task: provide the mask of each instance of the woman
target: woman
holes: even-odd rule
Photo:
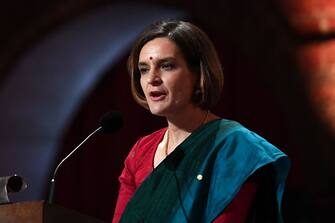
[[[203,31],[188,22],[178,21],[161,21],[151,25],[140,35],[131,52],[128,62],[133,96],[138,103],[149,110],[152,114],[166,118],[168,126],[138,140],[125,160],[125,166],[120,178],[120,190],[113,222],[235,222],[281,222],[280,207],[284,184],[288,169],[288,161],[286,155],[259,136],[233,121],[222,119],[209,111],[218,102],[223,84],[223,75],[219,59],[211,42]]]

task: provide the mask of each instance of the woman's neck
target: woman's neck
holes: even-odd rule
[[[195,108],[191,110],[193,111],[188,111],[183,113],[179,111],[178,115],[167,117],[168,125],[168,150],[169,154],[177,146],[183,141],[195,130],[203,125],[207,122],[214,119],[219,118],[212,114],[207,110],[203,110],[199,108]]]

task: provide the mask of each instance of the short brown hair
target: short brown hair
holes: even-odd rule
[[[196,78],[197,82],[194,91],[193,103],[203,109],[210,109],[219,101],[223,84],[223,74],[221,64],[216,51],[212,43],[206,34],[200,29],[194,25],[188,22],[171,20],[166,20],[162,21],[156,22],[149,26],[142,32],[132,48],[128,61],[128,71],[131,77],[131,90],[135,101],[145,108],[149,108],[144,94],[140,84],[140,73],[138,67],[139,54],[143,46],[148,42],[156,38],[163,37],[167,38],[175,43],[182,53],[190,70],[197,76]]]

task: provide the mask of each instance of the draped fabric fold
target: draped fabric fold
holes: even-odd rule
[[[289,160],[285,154],[261,137],[234,121],[222,119],[209,122],[195,131],[168,156],[143,182],[127,205],[120,222],[134,223],[141,222],[211,222],[223,212],[225,208],[232,200],[239,191],[245,181],[258,170],[268,164],[273,166],[275,175],[276,206],[278,207],[276,221],[282,222],[280,209],[285,180],[289,169]]]

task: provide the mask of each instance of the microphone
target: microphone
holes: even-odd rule
[[[26,189],[27,188],[27,184],[25,180],[22,177],[15,174],[16,175],[10,176],[0,177],[0,204],[3,204],[10,203],[8,196],[9,193],[13,193],[20,192]]]
[[[118,112],[112,111],[106,113],[101,117],[100,122],[100,126],[96,129],[90,134],[74,149],[64,158],[61,161],[56,167],[53,173],[52,178],[50,183],[50,187],[48,199],[48,203],[51,204],[53,201],[54,192],[55,184],[55,178],[58,170],[64,162],[65,161],[81,147],[89,138],[95,134],[100,131],[104,133],[113,133],[119,130],[123,125],[123,120],[121,114]]]

